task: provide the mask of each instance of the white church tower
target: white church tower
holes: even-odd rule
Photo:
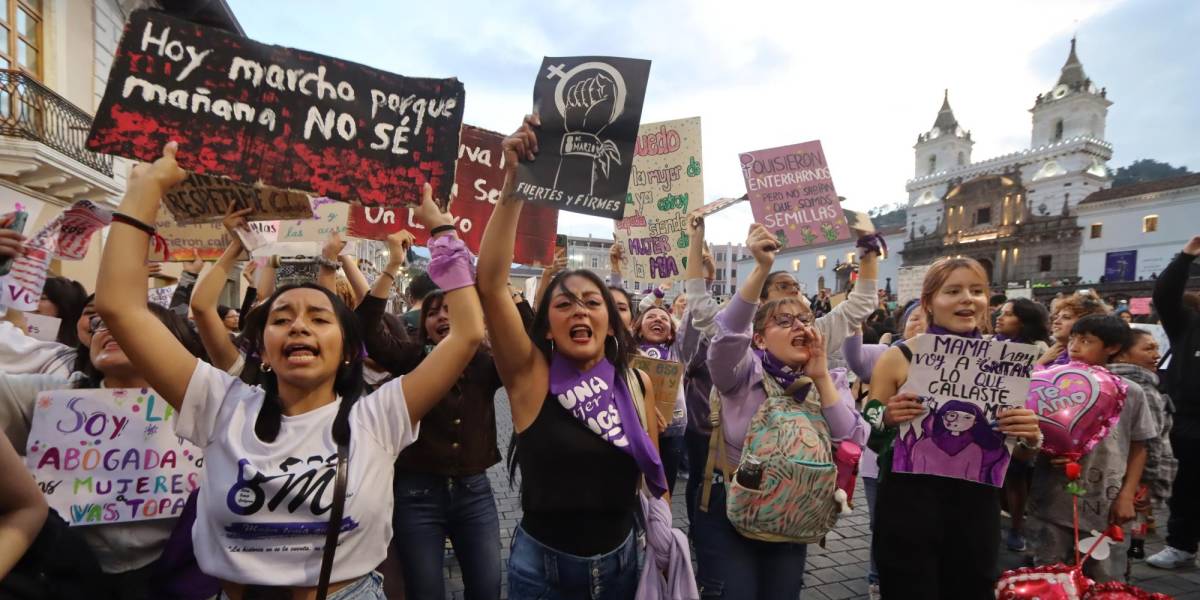
[[[928,178],[940,173],[958,169],[971,164],[971,154],[974,143],[969,132],[960,126],[948,101],[948,89],[943,96],[943,102],[933,125],[927,132],[919,134],[914,148],[915,158],[914,178]],[[943,178],[939,185],[934,185],[910,196],[908,237],[918,237],[936,232],[942,215],[942,197],[947,191],[947,183]]]
[[[1109,186],[1110,178],[1106,164],[1111,155],[1111,146],[1104,141],[1107,111],[1112,102],[1106,98],[1107,89],[1097,87],[1086,75],[1076,50],[1076,41],[1073,37],[1068,57],[1053,88],[1048,92],[1038,95],[1032,109],[1031,153],[1045,155],[1022,168],[1022,179],[1028,190],[1030,211],[1034,214],[1059,214],[1066,207],[1071,210],[1088,195]]]

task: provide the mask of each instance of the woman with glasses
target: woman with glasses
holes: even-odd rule
[[[77,371],[69,376],[37,374],[0,374],[0,427],[23,456],[31,426],[35,402],[40,392],[62,389],[143,388],[151,387],[143,372],[133,364],[100,317],[91,314],[87,327],[79,332],[81,341],[78,347]],[[178,519],[171,518],[148,521],[95,525],[77,529],[92,550],[104,574],[101,580],[102,589],[94,590],[93,598],[131,599],[163,597],[153,589],[152,579],[163,574],[156,563]],[[147,310],[193,356],[206,358],[201,342],[182,317],[156,304],[148,303]]]
[[[707,362],[714,387],[721,393],[721,420],[728,463],[720,466],[721,473],[732,473],[741,460],[743,443],[755,413],[768,400],[769,389],[780,388],[793,395],[798,403],[804,401],[810,388],[798,380],[809,378],[820,400],[822,414],[833,439],[850,439],[865,445],[868,432],[866,424],[854,408],[844,372],[828,370],[826,335],[815,324],[807,303],[799,297],[794,279],[777,276],[773,284],[777,292],[766,291],[767,276],[778,249],[778,240],[761,224],[752,225],[746,245],[757,263],[738,293],[716,316],[716,332],[709,347]],[[710,484],[710,502],[696,511],[692,530],[698,559],[697,579],[702,595],[713,594],[755,599],[796,599],[802,587],[807,545],[795,543],[752,540],[741,536],[726,517],[726,482],[716,476]],[[870,303],[861,316],[868,314],[875,304],[875,290],[863,285],[862,291]],[[759,301],[773,293],[778,295],[759,306]]]

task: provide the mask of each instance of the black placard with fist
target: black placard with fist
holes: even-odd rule
[[[534,110],[539,114],[542,125],[538,131],[539,153],[534,161],[520,163],[515,192],[530,201],[548,204],[564,210],[616,219],[623,217],[635,144],[650,67],[648,60],[607,57],[545,57],[534,86]]]

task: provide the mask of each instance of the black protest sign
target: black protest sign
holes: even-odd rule
[[[317,195],[375,206],[419,203],[423,183],[432,183],[437,197],[449,197],[454,180],[465,89],[456,79],[411,78],[305,51],[265,44],[150,11],[135,11],[126,26],[86,145],[91,150],[146,161],[156,160],[167,141],[179,140],[179,166],[196,173],[225,176],[242,183],[311,192]]]
[[[312,219],[314,214],[307,194],[268,187],[239,184],[227,178],[190,173],[185,179],[165,192],[163,202],[171,212],[176,223],[180,225],[221,221],[232,203],[237,209],[253,208],[253,212],[246,217],[251,221]]]
[[[548,204],[564,210],[616,219],[623,218],[625,202],[650,66],[647,60],[606,57],[548,57],[543,60],[534,88],[534,107],[542,122],[537,134],[540,152],[534,161],[520,163],[515,192],[530,201]]]

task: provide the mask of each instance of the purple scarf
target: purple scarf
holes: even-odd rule
[[[641,422],[629,390],[623,380],[616,376],[615,367],[605,358],[586,373],[581,372],[566,358],[555,352],[551,361],[549,390],[558,400],[560,404],[587,428],[633,458],[644,477],[648,487],[655,497],[661,497],[666,490],[666,480],[661,460]]]
[[[784,390],[790,390],[799,377],[804,376],[802,371],[795,370],[785,364],[768,351],[755,349],[755,353],[759,356],[765,372],[776,380]],[[798,402],[803,402],[806,398],[811,387],[811,382],[792,391],[793,398]]]
[[[639,348],[644,355],[650,358],[667,361],[670,360],[670,349],[668,345],[664,344],[640,343]]]

